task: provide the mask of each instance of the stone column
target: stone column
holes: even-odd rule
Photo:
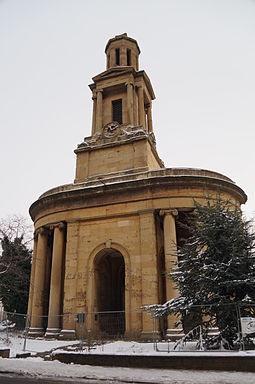
[[[129,83],[126,83],[127,89],[127,98],[128,116],[128,122],[130,125],[134,125],[134,108],[133,91],[133,85],[131,82],[127,82]]]
[[[142,283],[141,302],[142,306],[145,306],[158,303],[159,298],[158,293],[158,283],[157,260],[156,237],[156,231],[154,213],[153,209],[139,212],[140,218],[140,244],[141,266],[141,273]],[[153,323],[152,318],[150,313],[146,311],[142,311],[142,330],[141,337],[144,339],[151,339],[153,335]]]
[[[61,312],[61,304],[62,295],[61,297],[62,283],[62,275],[63,265],[65,246],[65,227],[64,223],[59,223],[54,229],[53,247],[52,258],[51,276],[50,289],[49,304],[48,319],[48,324],[45,336],[48,337],[56,337],[60,334],[61,318],[60,319]]]
[[[34,286],[35,272],[36,258],[37,250],[38,234],[36,231],[34,234],[33,254],[32,258],[31,273],[30,281],[29,296],[29,297],[27,314],[29,318],[29,322],[30,322],[32,313],[33,300]]]
[[[76,337],[75,332],[75,328],[76,322],[75,320],[77,312],[76,300],[77,298],[77,272],[78,264],[79,242],[80,235],[79,230],[80,225],[79,222],[67,223],[66,238],[65,270],[64,284],[63,305],[63,316],[62,329],[59,338],[66,339],[72,339]]]
[[[44,295],[45,272],[47,251],[48,237],[48,230],[42,227],[38,231],[38,240],[36,257],[35,261],[34,284],[33,297],[32,310],[32,314],[29,332],[29,335],[38,336],[42,336],[44,332],[43,323]]]
[[[176,226],[175,219],[178,215],[177,209],[161,210],[159,215],[163,216],[164,242],[165,264],[165,272],[168,273],[173,269],[177,260],[177,249]],[[176,339],[181,330],[180,328],[175,328],[174,325],[176,321],[178,321],[177,317],[173,315],[169,315],[167,323],[167,337],[172,339]],[[166,300],[168,301],[173,298],[178,296],[179,292],[175,285],[174,281],[166,275]]]
[[[96,92],[94,91],[93,90],[93,94],[92,98],[93,102],[93,107],[92,124],[92,137],[96,132],[96,110],[97,104],[96,106],[97,100]]]
[[[96,114],[96,132],[101,132],[102,128],[103,114],[103,90],[97,90],[97,97]]]
[[[144,129],[146,128],[145,119],[144,99],[143,89],[142,85],[139,85],[138,88],[138,107],[139,125],[141,125]]]
[[[148,129],[148,133],[152,133],[153,131],[152,116],[152,105],[150,102],[147,107],[147,115]]]

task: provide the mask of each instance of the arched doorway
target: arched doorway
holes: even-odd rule
[[[125,331],[125,264],[123,256],[118,250],[107,248],[98,253],[95,259],[94,265],[95,271],[95,295],[96,307],[98,312],[95,319],[98,323],[100,331],[109,336],[122,335]]]

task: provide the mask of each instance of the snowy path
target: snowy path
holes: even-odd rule
[[[120,368],[73,365],[73,364],[68,365],[55,361],[44,361],[40,358],[16,359],[4,359],[0,358],[0,373],[8,372],[12,372],[23,375],[26,377],[37,377],[35,378],[45,377],[57,379],[67,378],[72,379],[76,378],[75,382],[83,378],[97,382],[102,381],[117,381],[129,383],[151,383],[194,384],[241,384],[239,383],[251,384],[255,384],[255,373],[233,372],[199,371],[185,371],[171,370]]]

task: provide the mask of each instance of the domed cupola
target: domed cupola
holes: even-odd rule
[[[123,34],[115,36],[115,37],[109,40],[106,46],[105,51],[107,58],[107,69],[118,66],[131,66],[138,71],[139,67],[139,58],[140,50],[137,41],[127,36],[127,33],[123,33]]]

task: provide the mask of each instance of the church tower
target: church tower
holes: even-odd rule
[[[106,55],[106,70],[93,78],[93,83],[89,86],[92,92],[93,110],[91,136],[85,138],[83,143],[79,145],[75,152],[77,156],[76,174],[75,183],[79,183],[99,176],[104,178],[115,175],[147,171],[151,169],[158,169],[163,167],[163,163],[157,154],[152,121],[152,102],[155,96],[150,80],[145,71],[139,69],[139,58],[140,50],[136,41],[124,33],[108,41],[105,51]]]
[[[109,40],[106,46],[106,70],[94,77],[91,87],[93,106],[91,135],[76,147],[76,170],[74,182],[53,188],[41,195],[30,207],[30,213],[35,229],[28,311],[29,335],[35,336],[75,338],[82,329],[84,336],[109,337],[118,335],[134,339],[151,339],[155,330],[150,316],[139,309],[143,306],[165,302],[178,295],[175,283],[166,276],[176,262],[177,248],[184,236],[183,227],[188,213],[194,211],[194,200],[206,205],[209,200],[216,200],[218,195],[238,206],[245,203],[246,196],[243,190],[227,177],[216,172],[201,169],[181,168],[165,168],[157,153],[152,122],[152,104],[155,96],[150,80],[144,70],[139,69],[139,45],[125,33]],[[160,322],[157,334],[172,339],[182,336],[182,330],[175,328],[176,318],[170,315],[166,322]],[[85,320],[78,324],[77,319]]]

